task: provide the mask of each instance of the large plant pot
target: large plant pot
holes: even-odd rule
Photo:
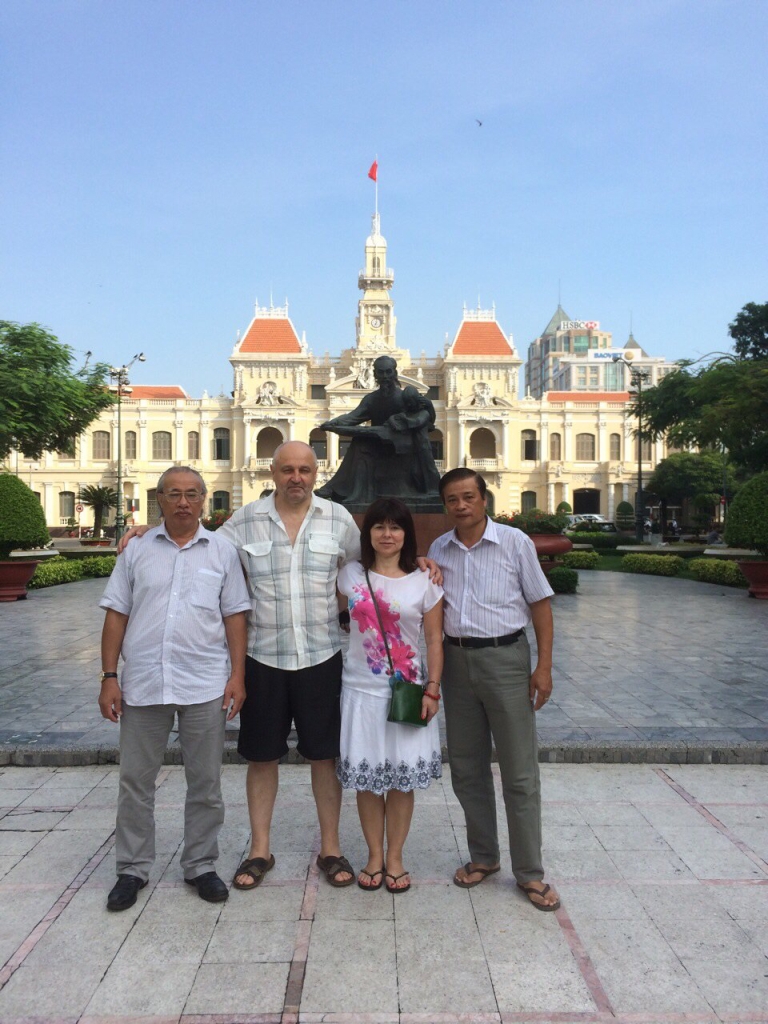
[[[528,534],[533,542],[543,570],[546,574],[552,569],[562,564],[556,557],[570,551],[573,547],[573,543],[567,536],[560,534]]]
[[[107,537],[103,538],[81,538],[80,542],[82,546],[93,547],[110,547],[113,542],[110,538]]]
[[[748,592],[751,597],[762,599],[768,599],[768,561],[740,561],[737,563],[740,570],[750,584]]]
[[[0,602],[7,602],[27,598],[27,585],[39,563],[37,559],[15,559],[0,561]]]

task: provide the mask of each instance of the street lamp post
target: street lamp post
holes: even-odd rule
[[[119,367],[110,367],[109,374],[111,382],[110,389],[116,392],[117,399],[117,501],[115,523],[115,539],[117,543],[121,539],[125,524],[122,463],[122,431],[121,414],[122,396],[131,394],[132,389],[128,387],[129,381],[128,372],[136,361],[145,362],[145,357],[143,353],[137,353],[130,362]]]
[[[621,362],[630,369],[630,384],[637,388],[638,400],[638,420],[637,443],[638,447],[637,468],[637,491],[635,505],[636,540],[638,544],[643,544],[645,532],[644,525],[645,518],[643,488],[642,461],[642,418],[641,414],[642,402],[642,390],[643,382],[649,379],[649,375],[647,371],[642,370],[628,362],[624,357],[616,355],[612,357],[614,363]]]

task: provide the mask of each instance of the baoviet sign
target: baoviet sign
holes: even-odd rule
[[[559,330],[563,331],[576,329],[599,330],[599,322],[595,321],[584,321],[571,320],[567,321],[560,321]]]

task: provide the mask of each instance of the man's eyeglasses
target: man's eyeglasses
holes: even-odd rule
[[[182,492],[178,491],[160,492],[164,498],[172,503],[179,503],[183,497],[188,503],[194,503],[202,500],[203,496],[202,492],[195,490],[189,490]]]

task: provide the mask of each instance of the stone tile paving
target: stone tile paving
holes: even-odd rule
[[[501,872],[469,892],[451,885],[452,871],[466,859],[461,816],[447,776],[418,797],[406,855],[413,877],[412,891],[399,896],[328,887],[314,867],[318,838],[308,769],[283,765],[273,836],[276,867],[254,893],[232,891],[226,904],[204,904],[183,882],[178,859],[182,837],[184,782],[180,767],[164,767],[157,789],[158,858],[149,883],[132,909],[118,915],[105,912],[105,898],[114,880],[113,825],[118,770],[114,767],[0,769],[0,1021],[4,1024],[460,1024],[585,1022],[627,1024],[768,1023],[768,768],[756,766],[555,765],[543,765],[545,863],[563,901],[557,914],[538,913],[514,887],[505,853]],[[222,767],[228,815],[221,837],[219,871],[228,883],[249,841],[242,766]],[[354,865],[361,866],[365,853],[352,794],[345,794],[342,846]]]
[[[611,761],[768,763],[768,602],[749,600],[744,591],[688,581],[600,572],[580,573],[580,594],[556,597],[554,605],[556,632],[553,700],[538,717],[541,755],[543,761]],[[0,763],[47,764],[108,763],[116,758],[117,728],[100,717],[97,704],[101,615],[97,604],[105,583],[93,579],[31,593],[26,601],[0,605]],[[233,722],[227,758],[233,761],[237,722]],[[179,754],[173,741],[167,757],[171,763]]]

